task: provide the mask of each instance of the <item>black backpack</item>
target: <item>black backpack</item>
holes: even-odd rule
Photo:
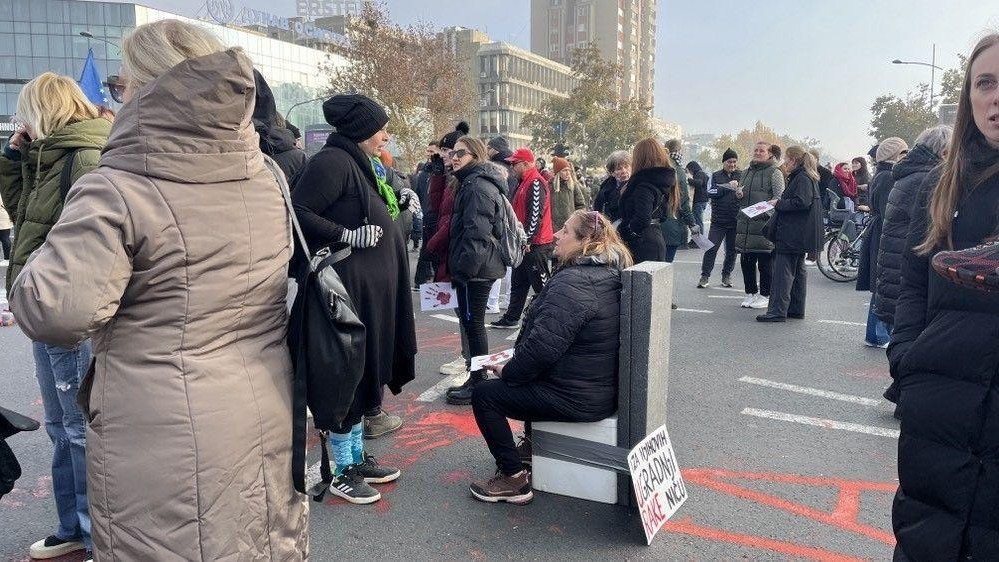
[[[297,291],[290,315],[287,340],[293,365],[293,404],[292,467],[294,488],[302,493],[308,493],[320,502],[333,478],[329,456],[326,432],[339,426],[347,415],[365,368],[365,326],[360,320],[349,295],[334,268],[335,264],[350,256],[351,248],[345,244],[321,249],[315,255],[311,254],[293,208],[287,183],[279,167],[269,158],[265,157],[268,166],[274,174],[282,191],[301,254],[308,259],[293,260],[291,277],[297,281]],[[305,490],[305,463],[307,428],[306,406],[312,411],[315,428],[321,432],[322,462],[320,466],[322,481],[309,491]]]

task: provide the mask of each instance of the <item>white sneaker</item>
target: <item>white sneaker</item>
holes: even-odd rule
[[[85,550],[84,544],[79,541],[62,541],[54,536],[50,536],[45,539],[36,542],[30,546],[29,555],[35,559],[48,559],[60,557],[73,552]]]
[[[500,314],[502,311],[498,303],[496,303],[487,305],[486,314]]]
[[[746,297],[742,302],[740,306],[743,308],[751,308],[751,304],[753,303],[758,294],[750,294],[746,296]]]
[[[756,309],[765,309],[769,307],[769,297],[763,296],[758,294],[754,296],[754,300],[750,303],[749,308]]]
[[[441,375],[450,376],[458,375],[466,372],[466,360],[462,357],[460,357],[454,361],[445,364],[440,367],[439,371]]]

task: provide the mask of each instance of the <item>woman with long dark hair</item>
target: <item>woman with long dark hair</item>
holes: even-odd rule
[[[663,219],[677,214],[681,200],[674,163],[663,146],[654,137],[640,141],[634,146],[632,157],[632,174],[620,195],[619,206],[621,223],[619,228],[622,238],[634,257],[635,263],[666,260],[666,242],[659,224]]]
[[[999,324],[999,299],[993,294],[952,284],[929,265],[938,252],[971,248],[996,236],[999,213],[999,33],[982,38],[970,55],[959,100],[953,139],[944,165],[935,169],[923,184],[916,201],[903,260],[901,286],[888,358],[900,391],[901,434],[898,447],[899,488],[893,504],[893,527],[897,542],[895,560],[999,560],[999,458],[993,453],[999,449]]]

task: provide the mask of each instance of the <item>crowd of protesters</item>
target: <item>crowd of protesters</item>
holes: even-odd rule
[[[138,27],[122,44],[122,79],[111,92],[125,104],[116,116],[90,103],[74,80],[47,72],[24,85],[18,100],[18,130],[5,142],[0,160],[0,232],[11,310],[32,342],[47,431],[54,445],[52,471],[59,526],[30,548],[33,558],[52,558],[82,549],[98,559],[297,559],[308,557],[306,496],[293,483],[292,429],[297,420],[292,358],[288,348],[288,265],[295,260],[330,263],[348,310],[365,326],[358,384],[344,388],[346,411],[322,436],[332,455],[327,491],[355,505],[381,500],[377,485],[397,480],[402,470],[378,463],[363,442],[397,431],[406,421],[382,408],[385,387],[397,394],[416,377],[417,344],[412,290],[429,281],[451,284],[456,294],[462,357],[441,367],[441,373],[466,376],[446,392],[447,404],[470,407],[498,469],[496,476],[470,484],[471,495],[484,502],[530,502],[531,421],[588,422],[606,418],[616,410],[622,269],[641,262],[672,262],[691,237],[708,241],[696,287],[707,288],[723,244],[722,286],[729,287],[739,257],[747,308],[767,310],[755,320],[768,323],[805,318],[807,261],[821,249],[829,212],[868,214],[857,289],[871,292],[866,344],[888,348],[893,383],[884,396],[897,404],[902,426],[894,523],[900,559],[994,558],[995,516],[980,506],[999,491],[996,435],[975,429],[997,424],[999,303],[995,296],[999,202],[999,36],[988,36],[971,53],[954,128],[931,127],[910,147],[900,138],[884,139],[866,156],[828,168],[808,149],[759,141],[744,169],[735,150],[725,150],[718,171],[683,161],[681,142],[647,138],[607,156],[605,178],[597,185],[565,156],[552,156],[551,168],[528,147],[511,147],[504,137],[474,138],[465,122],[427,145],[426,158],[411,177],[396,168],[387,148],[389,116],[379,103],[361,94],[333,95],[322,106],[333,132],[322,149],[308,160],[278,112],[270,87],[246,55],[193,24],[166,20]],[[473,358],[489,353],[489,329],[518,330],[514,357],[505,365],[473,365]],[[297,258],[293,232],[299,225],[307,246],[319,252]],[[507,286],[506,313],[487,324],[487,315]],[[526,421],[523,441],[516,445],[507,418]],[[944,486],[968,491],[956,500],[945,500]],[[522,242],[518,259],[510,258],[509,240]],[[419,253],[411,272],[409,242]]]

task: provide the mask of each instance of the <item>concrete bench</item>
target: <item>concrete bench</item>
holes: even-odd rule
[[[598,502],[631,505],[633,501],[626,457],[628,451],[653,430],[666,422],[669,346],[673,276],[673,265],[662,262],[645,262],[622,272],[622,284],[618,411],[615,416],[593,423],[564,423],[540,422],[532,424],[533,459],[532,482],[534,489]]]

